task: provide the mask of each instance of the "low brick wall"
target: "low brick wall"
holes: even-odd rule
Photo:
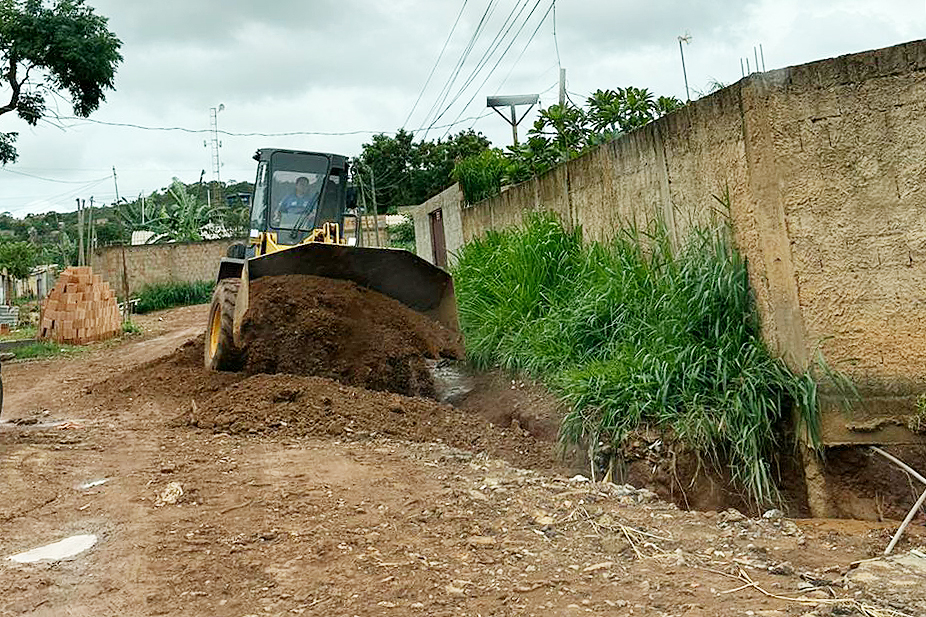
[[[220,258],[225,257],[228,246],[244,239],[224,239],[215,241],[108,247],[96,249],[91,256],[91,265],[93,272],[109,283],[120,297],[130,296],[147,286],[171,282],[191,282],[216,279]]]

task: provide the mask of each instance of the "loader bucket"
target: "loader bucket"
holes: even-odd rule
[[[374,248],[318,243],[308,243],[246,260],[242,274],[242,284],[236,304],[235,327],[237,332],[247,308],[249,282],[262,277],[295,274],[311,275],[336,279],[349,280],[390,297],[440,323],[453,332],[459,332],[456,303],[452,279],[448,273],[414,254],[401,249]]]

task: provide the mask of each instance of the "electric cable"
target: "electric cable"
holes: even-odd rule
[[[438,95],[438,96],[425,118],[425,122],[444,104],[461,70],[486,24],[495,4],[495,0],[489,0],[485,10],[475,30],[450,76]],[[425,131],[425,138],[430,130],[436,122],[436,119]]]
[[[10,173],[48,182],[67,184],[85,184],[89,182],[95,182],[98,180],[89,180],[73,181],[52,179],[43,177],[12,169],[5,167],[0,167],[0,170]],[[113,176],[110,174],[99,181],[110,179]]]
[[[410,119],[421,100],[436,70],[443,56],[454,33],[469,0],[464,0],[462,6],[438,56],[411,110],[402,126],[403,129],[408,123]]]
[[[518,32],[498,59],[483,81],[463,107],[461,111],[460,116],[465,111],[485,85],[513,45],[514,42],[520,34],[541,1],[537,0],[529,15],[526,18]],[[536,35],[542,25],[550,13],[553,3],[551,3],[551,7],[547,11],[535,29],[524,48],[526,50]]]
[[[489,78],[510,49],[514,42],[518,37],[538,6],[542,0],[536,0],[535,4],[528,15],[522,23],[520,27],[511,40],[505,50],[499,57],[495,64],[486,77],[482,85],[484,85]],[[462,95],[465,89],[465,87],[459,91],[450,104],[446,106],[440,114],[434,120],[434,125],[451,108]],[[478,88],[459,114],[461,115],[478,93]],[[470,81],[464,85],[469,85]]]

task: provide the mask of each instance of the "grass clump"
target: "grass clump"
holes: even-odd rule
[[[19,346],[14,349],[13,353],[16,359],[37,359],[48,358],[63,355],[68,355],[80,352],[82,348],[79,346],[59,343],[52,341],[35,341],[35,342]]]
[[[149,286],[141,290],[138,295],[138,302],[135,306],[135,312],[142,314],[159,310],[182,306],[206,303],[210,302],[215,283],[211,281],[198,281],[196,282],[179,282],[165,283]]]
[[[478,367],[497,366],[541,379],[570,405],[560,433],[566,442],[619,443],[634,429],[648,425],[669,429],[714,464],[727,463],[733,479],[757,505],[778,500],[770,462],[779,444],[775,425],[796,403],[812,440],[819,434],[815,381],[810,374],[794,375],[781,360],[772,357],[762,342],[744,260],[732,245],[726,223],[695,229],[679,251],[674,251],[666,227],[658,222],[645,230],[630,228],[610,244],[583,244],[580,230],[567,230],[551,215],[533,215],[522,230],[493,231],[463,247],[454,273],[460,316],[469,360]]]

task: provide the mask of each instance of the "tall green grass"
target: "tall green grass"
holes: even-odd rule
[[[781,360],[772,357],[761,340],[745,262],[732,245],[726,221],[694,229],[678,251],[674,251],[666,227],[658,222],[645,229],[629,228],[610,244],[583,244],[580,230],[567,230],[551,215],[530,216],[524,229],[493,232],[463,247],[454,272],[460,319],[470,362],[481,368],[497,366],[543,379],[570,407],[560,434],[566,442],[619,443],[634,429],[647,425],[669,429],[715,464],[728,464],[733,479],[757,505],[778,500],[771,462],[780,440],[776,425],[796,404],[812,440],[819,434],[815,381],[810,374],[794,375]]]
[[[135,306],[135,313],[145,313],[180,306],[206,303],[210,302],[215,283],[211,281],[199,281],[195,282],[180,282],[159,284],[146,287],[138,293],[138,302]]]

